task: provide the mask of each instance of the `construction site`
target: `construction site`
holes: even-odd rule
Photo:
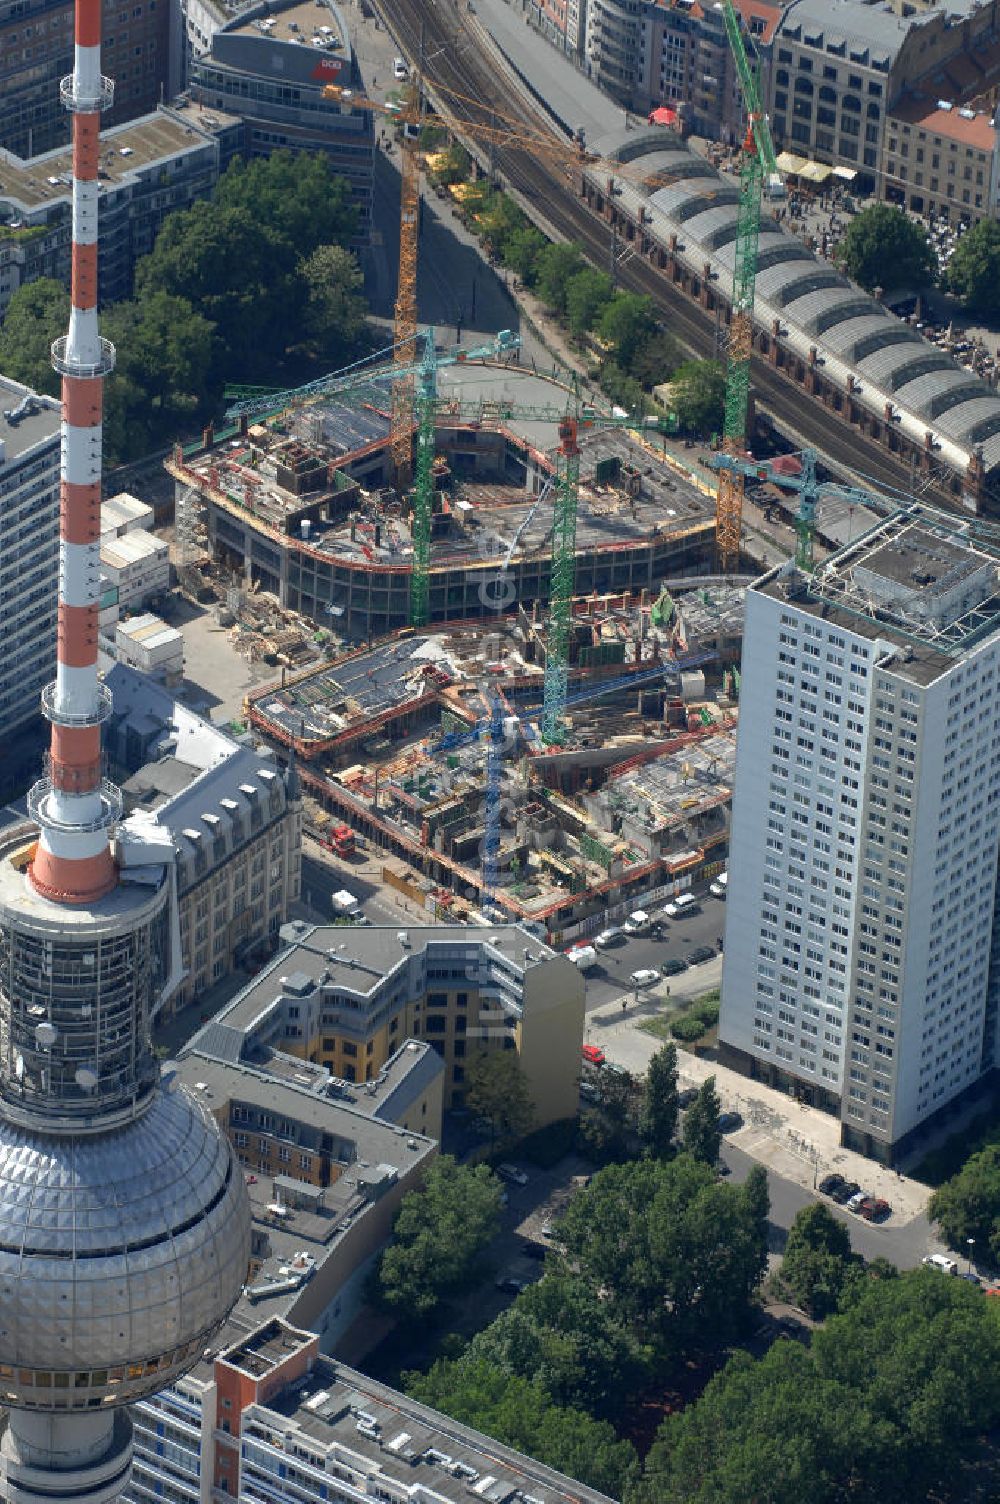
[[[345,643],[363,641],[411,623],[415,517],[410,499],[394,485],[388,393],[383,406],[322,400],[289,408],[267,422],[247,422],[220,440],[209,429],[200,444],[176,453],[166,464],[176,484],[178,542],[187,573],[214,577],[219,593],[271,596],[280,609],[300,615]],[[568,389],[520,369],[471,364],[442,371],[434,432],[426,621],[439,622],[479,619],[490,612],[547,602],[549,596],[554,511],[550,492],[556,466],[557,418],[574,400]],[[638,432],[581,431],[575,566],[576,593],[656,589],[663,578],[711,570],[715,528],[714,495]],[[511,416],[511,410],[544,413],[543,418]]]
[[[574,600],[564,734],[557,744],[541,733],[547,628],[540,612],[519,610],[493,628],[460,624],[442,632],[404,632],[253,694],[246,703],[246,718],[269,743],[294,753],[306,795],[306,822],[313,834],[337,851],[336,830],[346,824],[384,854],[383,880],[439,918],[534,921],[558,944],[593,931],[613,915],[678,890],[717,869],[727,839],[738,702],[744,585],[678,581],[669,589]]]

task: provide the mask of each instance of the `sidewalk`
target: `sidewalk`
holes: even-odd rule
[[[893,1208],[893,1226],[904,1225],[925,1212],[932,1190],[839,1145],[840,1122],[822,1110],[797,1102],[784,1093],[751,1080],[715,1062],[695,1056],[677,1044],[681,1085],[699,1086],[712,1075],[724,1110],[739,1111],[746,1125],[726,1139],[775,1173],[809,1190],[828,1173],[836,1172],[858,1183],[870,1194],[886,1199]],[[650,1060],[663,1043],[637,1026],[642,1020],[658,1013],[657,998],[648,996],[636,1005],[629,997],[629,1007],[623,1016],[620,1000],[600,1006],[586,1017],[585,1042],[599,1044],[609,1062],[622,1066],[638,1077],[645,1075]],[[714,962],[699,968],[695,978],[673,978],[671,999],[696,997],[720,984],[721,957]]]

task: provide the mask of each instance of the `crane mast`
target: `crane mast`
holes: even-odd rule
[[[748,120],[740,162],[740,190],[727,365],[722,452],[734,457],[746,452],[755,291],[763,188],[766,174],[772,196],[781,196],[781,184],[768,124],[762,107],[756,78],[748,57],[733,0],[724,0],[724,17],[728,39],[740,80]],[[716,540],[719,566],[724,574],[735,570],[739,560],[745,477],[735,468],[720,473],[716,518]]]

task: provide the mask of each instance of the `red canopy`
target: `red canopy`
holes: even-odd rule
[[[678,123],[678,113],[673,109],[666,106],[660,106],[652,111],[648,117],[648,123],[672,127]]]

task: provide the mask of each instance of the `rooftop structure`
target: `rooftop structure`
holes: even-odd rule
[[[829,264],[818,260],[802,243],[765,214],[760,231],[755,317],[760,329],[758,344],[772,362],[799,376],[808,391],[824,397],[897,450],[907,446],[920,465],[946,475],[950,492],[971,507],[985,508],[1000,489],[1000,395],[893,316]],[[737,229],[737,184],[708,165],[671,132],[653,129],[593,143],[595,152],[643,166],[653,180],[648,187],[629,178],[615,179],[614,213],[631,236],[643,215],[643,237],[661,263],[675,265],[681,281],[694,277],[707,289],[706,266],[721,288],[731,288]],[[607,212],[607,171],[584,170],[586,192],[595,206]]]
[[[881,522],[805,576],[788,567],[765,576],[749,591],[744,686],[732,837],[720,1039],[724,1060],[773,1084],[785,1084],[841,1117],[842,1143],[897,1165],[952,1103],[981,1089],[996,1068],[997,982],[990,969],[1000,818],[987,793],[1000,779],[995,686],[1000,667],[1000,548],[973,525],[915,505]]]
[[[5,1229],[0,1245],[6,1316],[0,1339],[0,1479],[8,1504],[49,1504],[86,1497],[94,1504],[113,1504],[128,1482],[132,1447],[127,1404],[181,1375],[223,1321],[242,1287],[250,1245],[245,1189],[227,1145],[202,1107],[170,1081],[163,1090],[149,1032],[151,1014],[178,982],[176,893],[169,847],[151,840],[128,871],[109,835],[121,812],[121,793],[103,774],[101,727],[111,711],[111,695],[97,673],[103,380],[114,366],[114,347],[98,332],[98,195],[100,111],[111,104],[113,85],[101,72],[101,0],[77,0],[75,70],[59,87],[72,121],[74,178],[71,311],[68,332],[52,344],[53,366],[63,379],[56,679],[40,695],[52,736],[46,773],[28,793],[31,824],[10,829],[0,843],[0,1178]]]
[[[494,1504],[610,1504],[605,1496],[320,1353],[316,1335],[272,1318],[226,1345],[202,1377],[186,1380],[154,1408],[143,1405],[140,1423],[150,1444],[137,1472],[150,1487],[168,1482],[180,1500],[197,1504],[199,1482],[237,1498],[263,1491],[278,1504],[308,1504],[335,1495],[344,1504],[361,1504],[375,1493],[396,1499],[417,1489],[429,1504],[464,1504],[472,1497]],[[221,1431],[213,1422],[224,1412],[229,1430]]]

